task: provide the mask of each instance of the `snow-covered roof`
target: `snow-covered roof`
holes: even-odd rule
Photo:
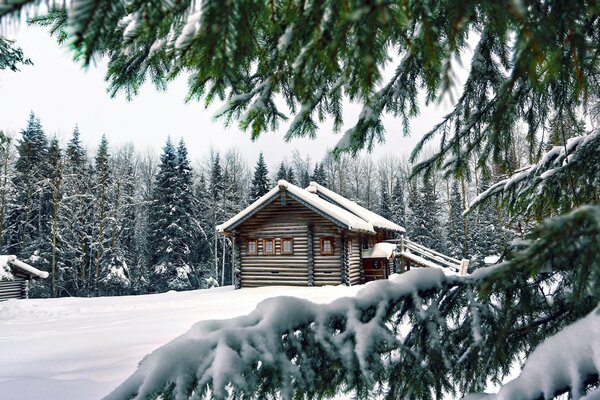
[[[490,256],[486,256],[484,259],[484,263],[487,265],[489,265],[498,263],[500,256],[496,255],[492,255]]]
[[[373,247],[363,251],[362,258],[384,258],[389,259],[393,257],[396,248],[396,244],[392,243],[380,242],[381,243],[376,243]]]
[[[49,273],[45,271],[38,270],[38,269],[17,259],[16,255],[0,255],[0,280],[10,280],[14,279],[12,272],[12,268],[16,268],[29,275],[35,277],[44,279],[48,277]]]
[[[279,180],[278,185],[229,220],[222,224],[217,226],[216,230],[221,233],[226,232],[257,211],[268,204],[277,196],[284,191],[290,194],[298,200],[313,208],[342,225],[349,230],[373,233],[375,232],[372,224],[349,211],[337,205],[327,201],[315,194],[303,189],[284,180]]]
[[[326,199],[358,216],[362,219],[370,223],[373,227],[378,228],[387,229],[400,232],[405,232],[404,228],[381,216],[336,193],[322,186],[316,182],[311,182],[309,186],[306,190],[326,198]]]

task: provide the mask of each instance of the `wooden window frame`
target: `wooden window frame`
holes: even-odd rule
[[[320,238],[320,249],[321,255],[328,256],[334,255],[335,251],[335,238],[332,236],[326,236]],[[331,243],[331,251],[325,251],[324,246],[324,242],[326,241],[330,241]]]
[[[293,238],[281,238],[280,241],[280,251],[281,255],[293,255],[294,253]],[[285,248],[284,242],[285,242],[288,241],[290,242],[290,251],[286,251]]]
[[[273,238],[266,238],[264,239],[263,240],[263,255],[274,255],[276,254],[275,239]],[[272,252],[267,252],[266,249],[267,246],[266,245],[267,242],[271,242],[272,244]]]
[[[247,239],[247,243],[246,247],[247,255],[258,255],[258,240],[253,238],[251,239]],[[255,250],[252,252],[250,249],[250,243],[253,242],[254,242]]]

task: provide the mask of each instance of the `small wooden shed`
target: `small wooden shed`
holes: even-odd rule
[[[28,296],[28,287],[30,279],[44,279],[49,276],[48,272],[41,271],[19,260],[13,255],[2,255],[0,258],[0,301],[11,299],[26,299]]]
[[[231,237],[234,244],[235,284],[237,288],[271,285],[315,286],[345,284],[352,285],[375,279],[385,279],[389,273],[387,261],[393,257],[393,245],[387,244],[384,249],[378,244],[405,232],[404,228],[368,210],[354,202],[314,182],[304,189],[280,179],[277,186],[226,222],[216,227],[218,232]]]

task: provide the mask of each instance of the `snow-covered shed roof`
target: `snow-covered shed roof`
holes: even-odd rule
[[[373,233],[375,232],[372,224],[351,212],[318,196],[318,195],[303,189],[284,180],[279,180],[278,185],[226,222],[216,227],[217,231],[223,233],[229,231],[253,215],[265,206],[269,204],[282,192],[287,192],[291,197],[322,214],[322,215],[349,230]]]
[[[13,280],[13,276],[12,272],[14,268],[15,269],[34,278],[40,278],[45,279],[50,275],[45,271],[41,271],[36,268],[17,259],[16,255],[0,255],[0,280]]]
[[[393,257],[396,249],[396,244],[384,242],[379,242],[381,243],[377,243],[371,248],[364,250],[363,249],[362,258],[384,258],[389,259]]]
[[[309,186],[306,190],[316,194],[351,212],[366,221],[370,223],[373,227],[391,230],[401,232],[405,232],[404,228],[381,216],[336,193],[326,188],[315,182],[310,182]]]

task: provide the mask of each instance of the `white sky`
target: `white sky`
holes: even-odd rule
[[[254,164],[260,151],[264,152],[267,163],[273,167],[297,149],[304,154],[310,154],[313,161],[321,159],[329,149],[334,147],[343,131],[336,135],[332,133],[332,123],[321,124],[316,140],[297,139],[287,144],[282,138],[287,126],[283,123],[279,132],[263,134],[258,140],[251,142],[249,133],[244,133],[235,126],[226,129],[222,121],[213,121],[214,112],[223,104],[216,103],[208,109],[198,102],[184,103],[187,89],[185,76],[171,82],[166,92],[159,92],[150,84],[145,85],[138,96],[129,103],[122,94],[112,99],[106,92],[107,84],[104,80],[106,64],[102,62],[85,70],[73,61],[67,49],[58,45],[43,29],[22,24],[13,32],[8,32],[6,37],[15,40],[33,62],[34,66],[22,66],[20,72],[0,71],[0,129],[15,134],[25,127],[28,115],[33,110],[40,119],[47,135],[56,134],[64,143],[69,139],[75,124],[79,125],[83,141],[91,150],[96,147],[102,134],[106,134],[112,148],[130,142],[139,150],[149,147],[159,152],[169,134],[174,141],[184,138],[192,159],[200,159],[207,153],[211,146],[220,151],[237,146],[250,165]],[[436,105],[421,109],[421,115],[412,121],[410,138],[403,138],[401,120],[389,117],[385,121],[387,133],[385,145],[378,145],[374,152],[375,157],[388,153],[407,154],[422,135],[439,121],[448,108]],[[360,109],[358,105],[347,103],[343,114],[348,127],[357,119]]]

